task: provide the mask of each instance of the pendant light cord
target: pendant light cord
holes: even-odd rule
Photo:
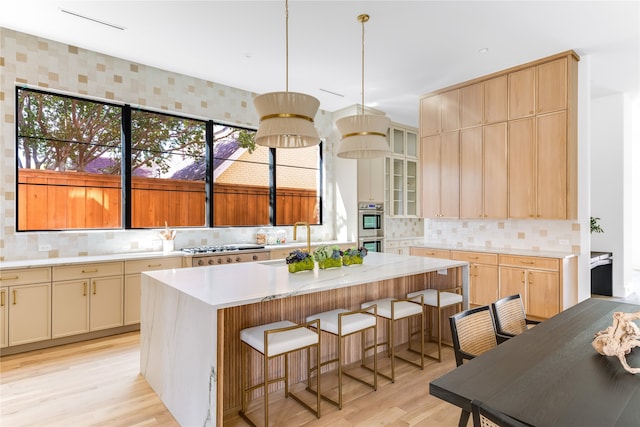
[[[285,3],[285,24],[286,28],[285,35],[286,50],[285,48],[286,74],[285,91],[288,92],[288,71],[289,73],[288,67],[289,45],[289,27],[288,22],[289,18],[288,7],[288,0],[286,0]]]
[[[365,28],[364,24],[369,20],[369,14],[362,14],[357,17],[358,21],[362,23],[362,31],[361,42],[362,46],[361,61],[361,79],[362,83],[361,90],[361,114],[363,115],[365,114],[364,99],[364,85],[365,77],[364,79],[365,74],[364,69],[365,71]]]

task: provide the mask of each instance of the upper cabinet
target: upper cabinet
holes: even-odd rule
[[[420,102],[420,134],[422,138],[421,169],[423,193],[422,205],[424,217],[574,219],[577,215],[577,63],[579,58],[572,50],[464,83],[423,96]],[[454,206],[454,200],[458,203],[456,208],[443,212],[443,205]],[[455,154],[448,149],[455,138]]]

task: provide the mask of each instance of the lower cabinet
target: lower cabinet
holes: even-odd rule
[[[473,306],[486,305],[490,304],[498,299],[499,291],[498,263],[498,255],[494,253],[468,252],[466,251],[451,251],[451,259],[469,262],[469,303]]]
[[[51,276],[49,268],[34,268],[30,269],[5,270],[0,273],[0,280],[3,285],[0,289],[0,348],[47,340],[51,338]]]

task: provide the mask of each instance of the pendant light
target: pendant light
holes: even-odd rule
[[[273,148],[301,148],[319,144],[320,140],[318,133],[314,125],[314,119],[320,104],[314,96],[288,91],[288,0],[285,3],[286,39],[286,86],[284,92],[273,92],[255,96],[254,105],[260,118],[260,123],[254,139],[256,144]]]
[[[390,124],[390,119],[382,115],[377,115],[365,114],[364,97],[364,23],[369,20],[369,15],[365,14],[361,14],[357,18],[362,25],[362,92],[361,114],[354,115],[341,118],[336,121],[336,125],[341,135],[341,140],[337,152],[337,156],[341,158],[364,159],[382,157],[391,154],[386,134]]]

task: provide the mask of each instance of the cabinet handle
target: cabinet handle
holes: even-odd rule
[[[533,265],[535,263],[532,261],[521,260],[520,262],[523,264]]]
[[[533,283],[533,277],[531,273],[532,272],[529,272],[528,277],[528,282],[531,286]]]
[[[82,270],[82,273],[93,273],[98,272],[98,269],[93,269],[89,270]]]
[[[7,280],[16,280],[20,277],[18,276],[11,276],[9,277],[0,277],[0,281]]]
[[[17,291],[15,290],[12,291],[13,297],[13,305],[16,305],[17,303]]]
[[[93,286],[93,295],[96,295],[97,287],[97,285],[94,281]]]
[[[157,264],[148,264],[148,268],[155,267],[159,267],[163,264],[159,263]]]
[[[522,273],[522,276],[521,283],[523,283],[524,285],[525,281],[525,273],[524,271],[520,272]]]
[[[86,296],[87,294],[87,283],[85,282],[83,282],[83,296]]]
[[[4,307],[5,305],[5,291],[3,290],[1,291],[0,292],[0,307]]]
[[[477,256],[469,256],[469,259],[473,259],[476,260],[480,258]]]

